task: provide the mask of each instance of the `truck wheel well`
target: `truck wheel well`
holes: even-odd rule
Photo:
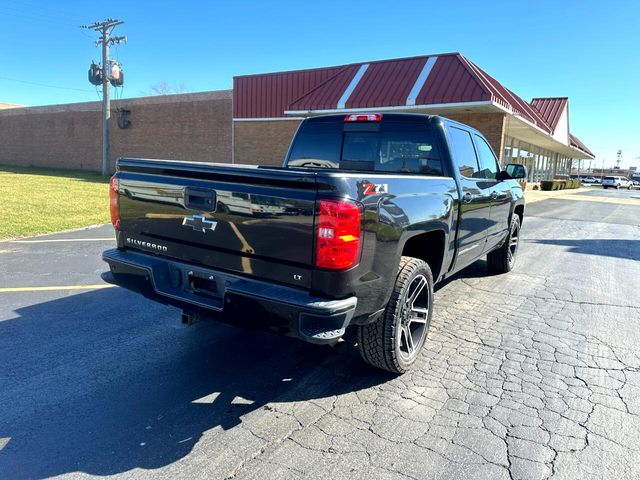
[[[435,282],[440,276],[444,253],[445,236],[443,231],[438,230],[417,235],[409,239],[405,244],[402,253],[402,255],[421,259],[427,263],[431,270]]]
[[[514,213],[518,215],[520,220],[520,224],[522,225],[523,219],[524,209],[524,205],[517,205],[514,210]]]

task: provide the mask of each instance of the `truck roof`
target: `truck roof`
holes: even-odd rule
[[[312,116],[305,119],[305,122],[318,122],[339,120],[343,122],[346,116],[351,115],[380,114],[383,122],[385,118],[394,118],[395,121],[418,122],[425,122],[432,125],[441,125],[446,121],[457,125],[466,129],[480,133],[474,128],[466,124],[448,118],[440,115],[435,115],[418,113],[398,112],[377,112],[373,110],[369,112],[352,112],[346,111],[340,114],[332,114]]]

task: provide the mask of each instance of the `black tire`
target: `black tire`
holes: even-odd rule
[[[402,256],[399,270],[391,296],[383,315],[373,323],[358,327],[357,338],[360,353],[364,361],[371,365],[400,375],[410,369],[417,359],[426,339],[431,320],[433,305],[433,276],[428,264],[420,259]]]
[[[603,186],[604,190],[605,189],[609,188],[607,186]]]
[[[488,266],[491,271],[498,273],[509,273],[513,268],[516,261],[519,242],[520,230],[520,217],[515,213],[512,218],[508,237],[502,246],[488,254],[487,259]]]

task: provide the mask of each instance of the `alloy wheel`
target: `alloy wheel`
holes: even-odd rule
[[[519,236],[519,228],[516,224],[512,229],[511,234],[509,239],[508,256],[509,265],[513,265],[516,253],[518,248]]]
[[[407,295],[403,305],[399,324],[400,334],[397,336],[398,348],[400,354],[403,359],[408,360],[414,357],[422,344],[428,328],[428,317],[430,297],[428,285],[427,278],[423,275],[417,275],[412,281],[409,287]]]

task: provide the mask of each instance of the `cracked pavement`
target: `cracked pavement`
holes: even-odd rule
[[[350,340],[332,349],[215,324],[180,328],[177,310],[155,304],[119,289],[74,293],[48,292],[4,294],[0,303],[0,478],[79,477],[110,475],[132,478],[290,479],[294,478],[405,479],[487,478],[524,479],[640,478],[640,219],[638,206],[573,201],[560,218],[540,201],[526,210],[517,267],[509,274],[489,277],[483,260],[437,288],[434,316],[425,349],[413,371],[397,378],[364,366]],[[28,274],[44,283],[95,283],[95,275],[104,269],[97,257],[105,243],[16,245],[0,242],[3,285]],[[25,264],[26,254],[37,265],[56,252],[61,256],[41,272]],[[601,208],[600,221],[581,221],[586,211],[592,219]],[[89,234],[105,236],[106,227]]]

